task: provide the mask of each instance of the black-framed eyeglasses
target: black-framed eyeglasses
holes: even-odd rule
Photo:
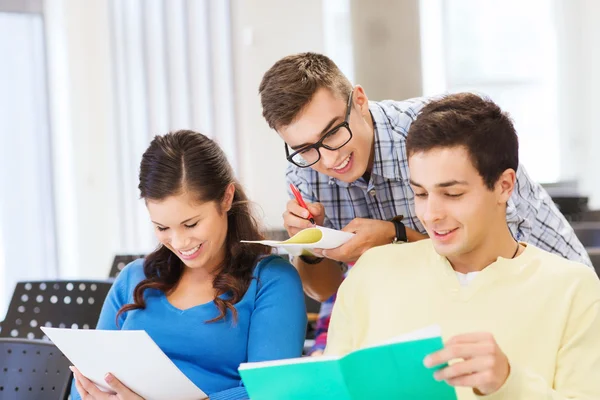
[[[286,142],[285,145],[286,159],[290,162],[301,168],[305,168],[315,164],[319,161],[321,157],[320,148],[322,147],[328,150],[338,150],[349,142],[352,137],[352,132],[349,125],[349,120],[352,108],[352,103],[353,93],[351,92],[347,103],[347,107],[344,121],[334,127],[322,136],[318,142],[303,147],[291,154]]]

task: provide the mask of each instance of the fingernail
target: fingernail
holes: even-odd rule
[[[327,251],[323,250],[322,253],[322,254],[325,258],[327,255]]]
[[[428,355],[424,360],[423,362],[426,367],[430,367],[431,361],[431,359]]]
[[[114,378],[112,374],[108,373],[107,373],[104,378],[106,379],[104,380],[108,383],[112,382]]]
[[[303,213],[303,217],[306,218],[308,218],[309,214],[308,210],[305,210]]]

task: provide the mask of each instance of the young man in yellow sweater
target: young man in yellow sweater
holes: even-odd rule
[[[456,94],[428,104],[410,128],[406,144],[417,216],[425,227],[430,239],[413,243],[387,245],[371,249],[362,256],[341,286],[332,316],[326,354],[344,354],[428,325],[437,324],[441,326],[445,342],[444,349],[427,357],[423,362],[430,367],[452,361],[449,366],[436,372],[435,378],[456,386],[459,400],[481,398],[493,400],[600,399],[600,281],[592,269],[515,240],[506,223],[506,204],[515,188],[515,178],[518,165],[518,139],[511,120],[493,102],[471,94]]]

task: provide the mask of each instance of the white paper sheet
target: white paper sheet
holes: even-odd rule
[[[247,241],[243,240],[240,242],[251,243],[258,243],[274,247],[282,248],[291,255],[298,256],[306,252],[313,254],[311,250],[316,249],[332,249],[340,246],[352,238],[355,235],[352,233],[336,230],[320,226],[316,226],[313,228],[308,228],[301,231],[289,239],[282,241],[267,240],[257,241]]]
[[[41,327],[43,331],[81,373],[96,384],[101,390],[112,391],[103,379],[106,373],[110,372],[125,385],[142,397],[147,400],[196,400],[203,399],[208,396],[191,382],[160,349],[145,331],[135,330],[87,330],[65,329]]]

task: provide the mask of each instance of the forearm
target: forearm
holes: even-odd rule
[[[428,238],[428,236],[421,233],[412,229],[407,227],[406,229],[407,239],[408,237],[408,242],[414,242]]]
[[[342,265],[337,261],[325,258],[320,262],[316,264],[309,264],[302,261],[300,257],[294,257],[294,265],[298,271],[302,282],[305,293],[310,297],[320,302],[323,302],[336,293],[344,278]]]

